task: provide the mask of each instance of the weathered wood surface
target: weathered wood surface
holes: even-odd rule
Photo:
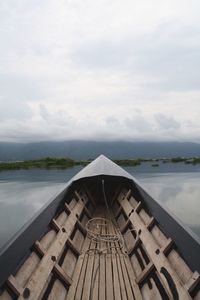
[[[81,191],[76,191],[71,199],[63,205],[63,211],[52,219],[49,230],[42,238],[33,245],[33,251],[17,272],[8,278],[5,289],[0,293],[0,299],[6,300],[21,299],[43,300],[47,299],[66,300],[104,300],[181,299],[200,299],[199,289],[200,281],[200,275],[196,272],[191,271],[175,249],[173,241],[161,231],[155,219],[144,210],[143,205],[134,198],[131,191],[124,188],[116,192],[117,201],[112,201],[113,205],[109,213],[104,206],[97,206],[87,186]],[[103,240],[96,241],[87,234],[86,225],[87,221],[95,217],[107,218],[110,222],[102,222],[99,230],[101,235],[111,234],[120,236],[119,240]]]
[[[131,224],[137,233],[137,239],[135,245],[130,251],[132,258],[133,267],[137,275],[136,282],[140,285],[151,278],[151,275],[154,269],[167,295],[170,299],[176,297],[180,299],[191,299],[189,286],[193,286],[191,277],[189,283],[184,285],[183,274],[185,270],[184,278],[190,276],[191,272],[176,252],[177,258],[176,260],[174,255],[172,256],[175,260],[175,264],[173,266],[165,254],[173,249],[173,242],[170,238],[166,238],[156,225],[156,221],[146,213],[142,207],[140,201],[137,205],[129,193],[122,193],[125,195],[117,198],[124,214],[126,215],[127,219],[121,228],[124,233],[127,231],[128,224]],[[139,247],[138,240],[142,243],[146,252],[146,256],[150,257],[150,261],[147,265],[145,262],[144,256],[141,252]],[[178,275],[176,266],[177,264],[179,269],[182,268],[182,272]],[[117,211],[118,218],[120,221],[120,207]],[[198,277],[197,274],[195,277],[194,281],[198,281]],[[153,235],[151,232],[151,228],[154,233]],[[155,233],[157,238],[155,240]],[[143,291],[144,294],[147,293]]]

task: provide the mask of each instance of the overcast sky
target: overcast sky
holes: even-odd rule
[[[150,0],[40,0],[0,0],[0,141],[28,141],[78,139],[101,139],[148,140],[171,140],[200,142],[200,4],[199,0]]]

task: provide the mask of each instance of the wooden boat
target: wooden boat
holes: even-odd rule
[[[42,209],[4,248],[0,254],[0,284],[1,288],[0,299],[67,299],[97,299],[101,300],[140,299],[200,299],[200,246],[198,238],[196,237],[167,211],[151,198],[131,175],[105,157],[100,156],[68,182],[64,191]]]

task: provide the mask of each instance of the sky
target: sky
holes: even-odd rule
[[[199,20],[200,2],[192,0],[139,0],[26,0],[0,0],[0,141],[30,142],[35,141],[80,139],[105,140],[115,140],[186,141],[200,142],[200,24]]]

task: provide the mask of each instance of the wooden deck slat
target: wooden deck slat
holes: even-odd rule
[[[163,268],[165,268],[173,280],[177,290],[180,299],[191,299],[191,297],[188,292],[183,286],[179,278],[167,259],[163,253],[159,250],[159,254],[158,251],[157,251],[159,247],[158,246],[151,234],[146,227],[146,226],[143,222],[140,217],[135,210],[133,214],[131,214],[130,219],[134,227],[137,231],[138,232],[140,232],[140,238],[144,245],[156,268],[160,274],[160,276],[162,279],[163,285],[170,295],[171,295],[171,291],[169,287],[168,282],[166,278],[162,272]],[[120,203],[123,207],[123,208],[127,215],[129,215],[129,214],[132,209],[132,207],[126,198],[125,199],[120,201]]]
[[[113,283],[112,266],[112,260],[110,252],[109,254],[106,254],[106,264],[105,262],[106,266],[106,299],[108,299],[113,300],[114,298]]]
[[[133,293],[134,296],[136,300],[142,300],[142,297],[141,292],[138,285],[136,284],[134,271],[133,270],[132,265],[128,256],[126,256],[125,255],[124,260],[126,267],[129,278],[131,285]]]
[[[99,300],[101,299],[104,300],[106,299],[106,275],[105,258],[106,254],[101,254],[100,257],[100,265],[99,282]]]
[[[105,246],[109,249],[106,252],[105,258],[106,262],[105,260],[106,275],[105,273],[106,281],[106,299],[114,300],[113,282],[112,267],[112,261],[110,248],[110,244],[109,242],[105,243],[108,244]],[[109,233],[109,229],[106,227],[104,232],[107,234]]]
[[[126,290],[125,283],[122,270],[120,259],[120,254],[117,254],[116,256],[116,260],[119,276],[120,289],[121,295],[122,300],[128,300]]]
[[[125,249],[121,249],[121,244],[119,240],[117,243],[116,241],[116,245],[118,248],[117,250],[116,261],[119,277],[120,291],[122,300],[126,299],[128,300],[126,290],[126,286],[125,288],[126,283],[124,279],[122,269],[121,262],[120,260],[122,259],[122,255],[121,255]],[[115,230],[114,228],[116,235],[118,232],[119,228],[115,227]]]
[[[134,295],[133,294],[131,285],[129,279],[128,273],[126,267],[124,254],[120,254],[120,260],[122,272],[124,278],[125,286],[128,300],[129,299],[134,299]]]
[[[94,258],[94,267],[92,277],[92,284],[91,299],[94,300],[98,300],[99,298],[99,288],[102,288],[99,285],[99,281],[100,265],[100,254],[96,254]]]
[[[83,286],[82,300],[88,300],[92,299],[94,285],[92,281],[93,272],[94,266],[95,257],[95,253],[93,250],[87,254],[85,254],[89,256],[88,257],[86,271],[85,278]],[[90,249],[94,249],[96,248],[96,243],[92,241],[91,244]]]
[[[66,299],[69,300],[77,299],[79,298],[75,298],[75,296],[80,277],[82,271],[83,265],[85,261],[84,258],[85,258],[85,254],[84,252],[89,248],[90,240],[86,237],[84,242],[82,250],[82,254],[79,256],[72,279],[72,285],[70,286],[68,294]],[[82,277],[83,279],[84,281],[84,277]]]
[[[118,270],[117,265],[117,260],[116,258],[118,250],[117,247],[119,246],[114,242],[112,242],[111,245],[111,253],[112,264],[113,280],[114,298],[116,300],[121,300],[121,295],[120,286]],[[114,230],[113,225],[111,222],[109,233],[113,234],[113,235],[117,233]]]

